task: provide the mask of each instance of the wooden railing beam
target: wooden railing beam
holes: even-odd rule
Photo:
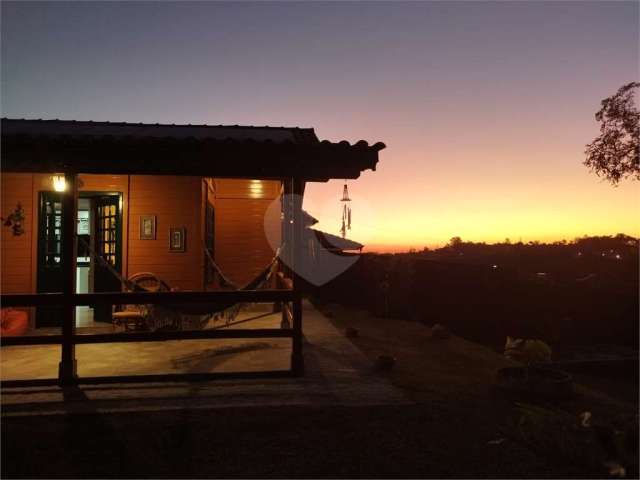
[[[273,328],[271,329],[218,329],[177,331],[109,333],[99,334],[74,334],[73,339],[73,344],[120,343],[143,342],[154,342],[178,340],[219,339],[266,338],[293,338],[293,329],[287,329]],[[42,335],[35,336],[6,337],[2,339],[1,346],[62,344],[65,340],[64,335]]]
[[[269,303],[277,301],[291,301],[294,295],[292,290],[240,290],[239,291],[163,292],[107,292],[68,295],[61,293],[21,294],[6,294],[0,296],[0,301],[4,307],[49,306],[62,305],[66,302],[70,302],[75,306],[99,304],[151,304],[170,305],[220,303],[234,302],[239,303]]]

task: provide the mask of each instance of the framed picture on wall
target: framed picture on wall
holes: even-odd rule
[[[142,240],[156,240],[156,215],[140,215],[139,238]]]
[[[169,243],[169,252],[186,252],[186,229],[183,227],[171,227],[170,230]]]

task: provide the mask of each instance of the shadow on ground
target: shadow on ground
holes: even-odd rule
[[[487,432],[470,432],[467,415],[451,416],[441,404],[367,407],[298,407],[233,408],[108,414],[87,413],[43,418],[4,418],[2,425],[2,477],[92,478],[103,477],[385,477],[584,477],[586,472],[550,463],[515,443],[492,445],[487,443]]]

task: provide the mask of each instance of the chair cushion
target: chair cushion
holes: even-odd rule
[[[113,319],[140,319],[144,318],[144,314],[142,312],[138,311],[122,311],[120,312],[114,312],[112,315]]]
[[[5,336],[22,336],[28,329],[29,325],[27,312],[20,310],[15,310],[11,308],[5,308],[1,310],[0,335]]]

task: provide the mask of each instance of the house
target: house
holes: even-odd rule
[[[59,380],[78,381],[73,369],[73,345],[87,341],[123,342],[122,334],[106,333],[89,340],[78,334],[85,325],[110,325],[114,305],[141,302],[152,304],[204,304],[213,302],[270,301],[284,305],[283,315],[289,315],[294,326],[281,332],[261,333],[292,338],[299,372],[301,359],[301,322],[300,295],[295,286],[296,260],[300,266],[307,232],[301,206],[305,183],[335,178],[355,179],[366,169],[374,170],[383,144],[320,141],[312,128],[143,124],[75,121],[1,119],[2,158],[2,217],[8,220],[2,230],[0,286],[3,306],[19,308],[28,314],[29,336],[3,338],[3,345],[60,343],[63,348]],[[125,292],[126,279],[141,272],[152,272],[171,288],[171,293]],[[279,255],[287,260],[267,289],[230,290],[227,285],[248,286]],[[185,338],[214,338],[220,333],[206,332],[140,332],[129,334],[142,341]],[[325,244],[335,249],[357,249],[362,247],[315,231]]]

